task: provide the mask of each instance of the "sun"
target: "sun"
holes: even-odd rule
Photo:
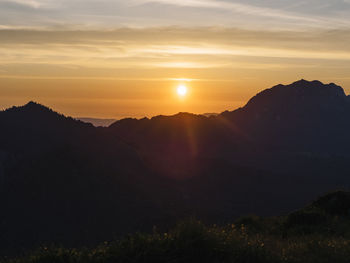
[[[187,95],[188,91],[187,87],[184,85],[179,85],[177,88],[177,92],[178,96],[183,97]]]

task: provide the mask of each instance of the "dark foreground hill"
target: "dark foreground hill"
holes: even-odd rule
[[[264,217],[251,216],[239,218],[229,224],[207,226],[199,221],[192,219],[180,222],[174,227],[167,231],[162,231],[155,228],[152,234],[132,234],[127,237],[109,242],[105,242],[94,248],[67,249],[62,247],[48,246],[43,245],[41,248],[12,259],[4,259],[3,263],[19,263],[38,262],[42,263],[63,262],[90,263],[117,262],[197,262],[210,263],[214,262],[259,263],[306,263],[313,262],[324,263],[333,262],[342,263],[349,262],[350,250],[350,193],[338,191],[323,196],[304,208],[284,216],[262,218]]]
[[[56,242],[66,244],[89,244],[104,239],[112,238],[114,234],[126,233],[138,228],[142,229],[150,221],[156,221],[159,216],[164,217],[168,208],[163,206],[160,200],[168,200],[167,195],[172,196],[171,189],[162,190],[167,184],[166,180],[150,174],[134,149],[100,129],[95,128],[91,125],[62,116],[41,105],[31,102],[22,107],[15,107],[0,113],[1,130],[0,135],[0,199],[1,213],[0,230],[1,234],[0,245],[4,250],[26,247],[45,242]],[[177,201],[175,197],[170,200]]]
[[[105,128],[93,126],[61,115],[41,105],[32,102],[22,107],[16,107],[0,112],[0,197],[1,212],[0,229],[0,245],[3,251],[34,246],[43,243],[60,243],[74,246],[95,244],[129,232],[150,230],[155,225],[168,225],[179,219],[194,215],[206,222],[226,222],[245,214],[271,215],[282,214],[299,207],[319,194],[338,188],[348,188],[350,183],[350,151],[350,102],[341,87],[331,84],[325,85],[317,81],[309,82],[302,80],[286,86],[279,85],[255,95],[243,108],[209,117],[184,113],[171,116],[158,116],[151,119],[124,119]]]

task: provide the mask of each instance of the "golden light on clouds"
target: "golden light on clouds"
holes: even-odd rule
[[[252,96],[259,91],[279,83],[288,83],[302,78],[333,82],[343,86],[348,93],[350,85],[350,37],[349,30],[276,31],[243,29],[219,27],[210,28],[206,27],[187,28],[175,27],[155,27],[151,28],[120,28],[112,30],[89,31],[79,30],[0,30],[0,95],[2,108],[16,104],[23,104],[30,100],[34,100],[52,107],[68,115],[112,118],[153,116],[159,114],[174,114],[180,111],[189,111],[194,113],[217,112],[234,109],[243,105]],[[187,86],[191,91],[185,103],[179,103],[178,96],[173,97],[171,93],[179,84]]]

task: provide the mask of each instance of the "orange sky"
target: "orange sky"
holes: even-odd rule
[[[326,83],[335,82],[350,93],[350,28],[345,17],[349,9],[347,0],[341,6],[314,14],[310,7],[309,13],[295,5],[288,8],[265,6],[257,6],[256,1],[251,0],[249,5],[241,1],[195,0],[174,4],[168,0],[148,1],[135,0],[135,9],[123,6],[126,17],[109,14],[107,6],[123,5],[122,1],[105,1],[100,10],[86,9],[81,16],[70,15],[69,10],[54,4],[54,1],[9,1],[0,1],[0,108],[4,109],[13,105],[21,105],[31,100],[44,104],[66,115],[81,117],[115,118],[152,116],[160,114],[174,114],[181,111],[197,113],[220,112],[243,106],[247,100],[261,90],[280,83],[287,84],[302,78],[309,80],[317,79]],[[185,84],[190,91],[186,99],[179,99],[175,91],[179,84]],[[200,11],[212,19],[209,25],[206,19],[192,20]],[[182,12],[182,20],[176,18],[175,10]],[[95,0],[89,0],[85,4],[93,6]],[[77,20],[88,16],[89,22]],[[57,22],[61,17],[65,19],[63,24]],[[19,17],[16,21],[12,18],[15,13]],[[168,10],[167,18],[161,11]]]

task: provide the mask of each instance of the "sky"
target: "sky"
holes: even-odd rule
[[[15,105],[22,105],[31,100],[44,104],[66,115],[78,117],[116,118],[152,116],[162,114],[173,114],[184,111],[196,113],[221,112],[225,110],[233,110],[244,105],[257,92],[280,83],[287,84],[300,79],[320,80],[326,83],[334,82],[343,87],[346,93],[350,93],[350,14],[350,0],[258,0],[69,0],[0,0],[0,110]],[[188,95],[181,99],[175,92],[177,85],[187,85]]]

